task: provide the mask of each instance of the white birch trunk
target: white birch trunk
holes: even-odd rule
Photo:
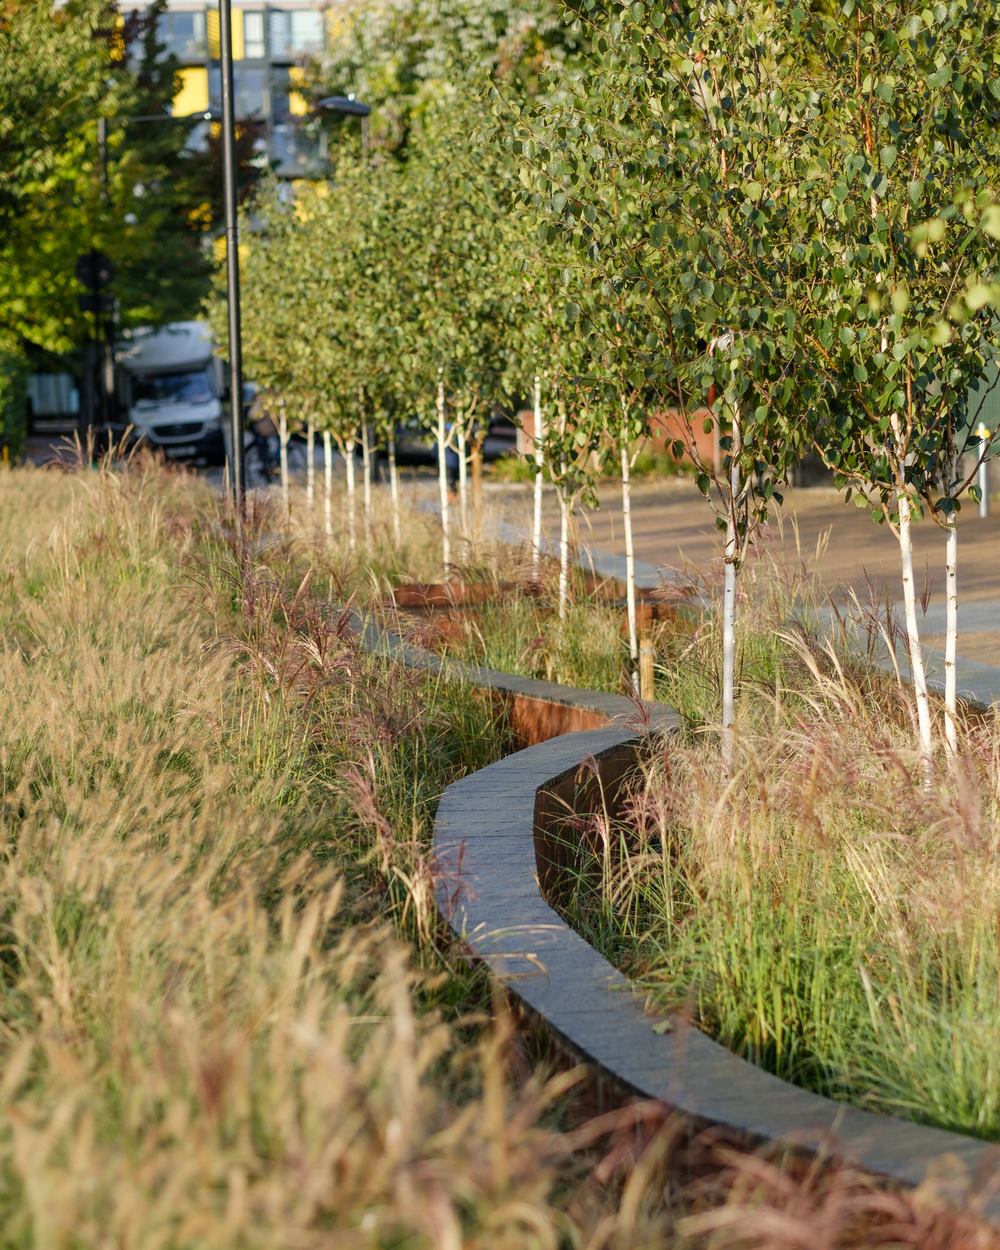
[[[724,567],[723,626],[722,735],[723,766],[727,776],[732,767],[734,752],[735,691],[735,635],[736,613],[736,565],[730,558],[731,553],[735,553],[737,542],[734,520],[731,516],[727,522],[726,539],[726,561]]]
[[[398,471],[396,459],[396,448],[394,427],[390,424],[387,443],[387,453],[394,542],[398,549],[401,544],[401,524]]]
[[[370,428],[367,421],[363,421],[361,427],[362,441],[363,485],[364,526],[366,545],[370,546],[372,539],[372,476]]]
[[[631,512],[630,453],[627,443],[623,442],[621,453],[622,510],[626,563],[626,594],[631,683],[633,693],[637,698],[641,696],[637,618],[637,603],[634,550]]]
[[[915,586],[914,582],[910,500],[904,491],[896,493],[899,512],[898,540],[900,549],[905,621],[912,679],[915,693],[921,758],[925,781],[929,783],[933,744],[930,705],[917,614]]]
[[[468,538],[469,528],[468,505],[468,470],[467,441],[464,421],[459,426],[457,438],[457,449],[459,460],[459,498],[460,520],[463,534]]]
[[[345,441],[343,451],[346,475],[348,515],[348,535],[349,551],[354,555],[357,547],[356,500],[356,482],[354,453],[356,440],[353,436]]]
[[[560,561],[558,604],[559,621],[564,621],[567,617],[569,597],[569,534],[570,512],[569,503],[564,490],[560,488],[559,493],[560,517],[560,539],[559,543]]]
[[[286,518],[290,517],[290,490],[288,460],[288,429],[286,413],[283,404],[279,414],[280,475],[282,498],[284,510]]]
[[[322,435],[323,441],[324,469],[324,526],[327,539],[332,541],[333,533],[332,502],[333,484],[333,470],[332,439],[330,430],[324,430]]]
[[[436,399],[437,419],[438,468],[442,534],[442,549],[443,581],[448,581],[451,562],[449,502],[448,495],[446,461],[445,395],[443,379],[439,379]]]
[[[741,433],[739,407],[734,404],[729,489],[729,510],[726,529],[723,604],[722,747],[723,770],[728,778],[734,761],[735,733],[736,592],[737,588],[738,533],[737,526],[736,503],[741,488],[738,458],[741,450]]]
[[[955,756],[958,750],[957,702],[957,635],[958,613],[957,572],[958,549],[957,514],[951,513],[948,519],[946,546],[946,607],[945,716],[946,743],[950,755]]]
[[[307,436],[306,440],[307,454],[306,488],[307,506],[311,517],[315,504],[315,468],[314,464],[315,444],[315,427],[310,421],[307,425]]]
[[[532,542],[532,576],[535,581],[539,580],[542,543],[542,512],[543,498],[544,438],[541,393],[541,379],[537,374],[534,379],[534,457],[535,465]]]

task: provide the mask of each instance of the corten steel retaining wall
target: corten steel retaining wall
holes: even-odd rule
[[[1000,1147],[964,1135],[866,1111],[801,1089],[745,1061],[679,1017],[651,1014],[628,978],[601,956],[550,906],[545,893],[560,863],[561,818],[568,808],[582,815],[613,799],[619,782],[635,766],[651,735],[669,735],[679,728],[678,714],[660,705],[638,706],[622,696],[570,688],[446,660],[366,624],[365,647],[397,662],[442,673],[492,691],[506,703],[523,749],[449,786],[440,800],[434,831],[437,904],[455,935],[562,1043],[628,1094],[653,1099],[684,1115],[696,1127],[717,1127],[741,1141],[779,1141],[853,1162],[869,1172],[905,1186],[936,1180],[943,1197],[960,1204],[981,1193],[984,1215],[1000,1221]]]

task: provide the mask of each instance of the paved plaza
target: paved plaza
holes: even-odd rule
[[[833,488],[818,486],[788,491],[783,508],[761,532],[758,546],[786,566],[799,560],[817,569],[834,602],[846,602],[852,590],[866,603],[872,593],[896,603],[901,599],[898,545],[889,527],[874,523],[868,510],[846,503]],[[959,686],[985,702],[1000,701],[1000,500],[994,498],[992,515],[981,519],[972,500],[966,500],[959,521],[959,586],[960,595]],[[721,541],[708,504],[687,481],[638,482],[633,491],[633,524],[638,577],[642,584],[651,585],[665,576],[684,575],[710,580],[721,575]],[[931,674],[939,674],[943,661],[944,597],[944,533],[934,522],[925,519],[915,526],[914,561],[918,592],[928,605],[923,620]],[[600,572],[621,576],[624,569],[620,497],[613,485],[601,489],[601,507],[579,518],[579,544]],[[551,547],[558,534],[558,515],[553,496],[546,505],[547,538]],[[509,500],[503,509],[512,530],[514,515],[524,516],[524,502]]]

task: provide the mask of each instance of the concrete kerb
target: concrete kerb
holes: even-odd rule
[[[1000,1223],[1000,1194],[991,1191],[994,1178],[1000,1179],[1000,1147],[971,1137],[856,1108],[793,1086],[740,1058],[677,1015],[650,1014],[636,988],[560,917],[545,895],[546,859],[551,850],[553,797],[570,804],[582,794],[581,779],[620,776],[625,758],[637,761],[650,732],[666,736],[678,730],[678,714],[660,705],[639,706],[622,696],[575,689],[454,662],[412,646],[368,620],[358,621],[365,648],[387,659],[489,689],[510,700],[527,700],[566,709],[569,725],[576,713],[605,722],[601,726],[544,738],[451,785],[442,796],[435,823],[436,901],[452,932],[568,1050],[590,1064],[625,1095],[657,1100],[698,1127],[713,1127],[748,1143],[785,1142],[798,1149],[848,1161],[868,1172],[909,1188],[928,1181],[952,1205],[978,1203],[989,1220]]]

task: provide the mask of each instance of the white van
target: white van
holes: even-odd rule
[[[135,329],[120,341],[116,356],[116,386],[119,412],[116,427],[132,426],[134,438],[162,451],[167,458],[221,464],[225,457],[222,402],[224,387],[222,362],[216,354],[211,328],[204,322],[190,321],[169,324],[159,329]]]

